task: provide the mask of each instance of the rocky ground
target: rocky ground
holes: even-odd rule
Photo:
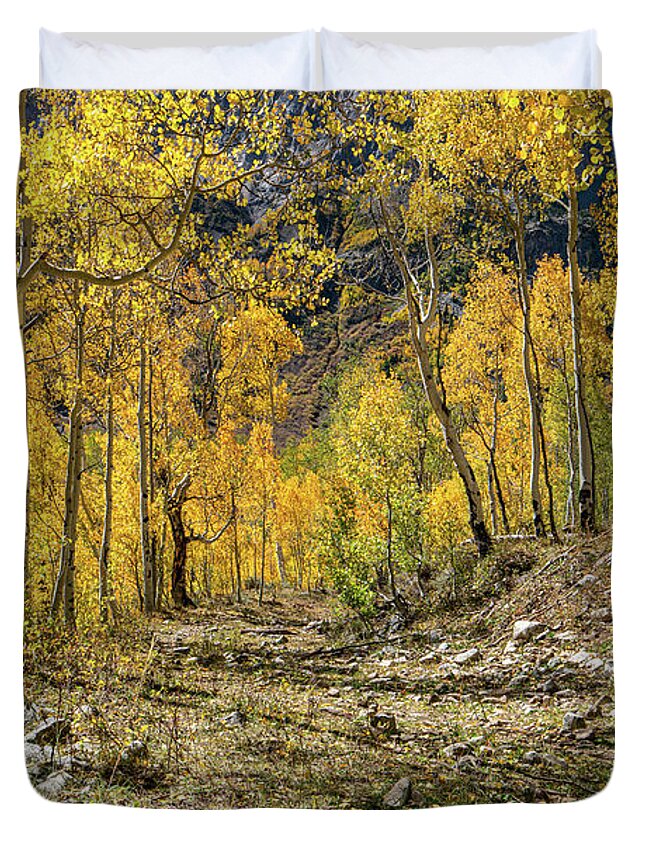
[[[610,537],[605,534],[589,542],[536,549],[528,562],[510,560],[489,594],[476,605],[427,610],[406,628],[395,616],[370,635],[353,630],[328,594],[284,593],[259,609],[250,599],[241,606],[224,600],[180,616],[167,614],[113,646],[79,645],[59,671],[31,651],[26,654],[25,748],[28,771],[36,789],[47,798],[73,802],[104,802],[153,807],[201,808],[280,807],[363,808],[424,807],[473,802],[534,801],[559,802],[588,797],[605,787],[613,766],[613,674],[610,599]]]

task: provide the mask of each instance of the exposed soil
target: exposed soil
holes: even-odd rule
[[[358,631],[329,594],[287,592],[259,607],[250,596],[241,606],[225,600],[179,614],[165,614],[102,642],[80,637],[71,659],[55,662],[28,642],[26,661],[27,733],[40,718],[53,715],[72,724],[47,751],[49,767],[33,759],[29,770],[36,786],[58,769],[63,775],[59,791],[44,794],[65,801],[185,808],[297,807],[382,809],[383,798],[396,781],[407,776],[413,786],[407,807],[510,801],[560,802],[590,796],[606,786],[613,764],[613,691],[610,608],[610,538],[608,533],[587,543],[537,548],[528,571],[511,560],[487,598],[476,604],[429,610],[406,627],[384,623],[376,634]],[[527,642],[507,645],[517,619],[538,621],[544,624]],[[460,663],[459,653],[473,649],[472,658]]]

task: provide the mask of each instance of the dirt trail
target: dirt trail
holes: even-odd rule
[[[403,776],[413,782],[408,807],[477,802],[522,801],[560,801],[590,796],[606,784],[613,762],[613,701],[610,627],[607,608],[598,607],[608,595],[609,567],[594,553],[581,552],[574,567],[569,554],[537,569],[530,583],[520,579],[511,592],[472,612],[414,624],[411,628],[364,640],[339,631],[331,596],[283,593],[280,601],[260,608],[249,600],[242,606],[224,602],[183,614],[182,619],[158,619],[133,666],[129,684],[136,692],[136,718],[128,729],[145,743],[145,754],[130,762],[122,734],[119,751],[101,764],[95,749],[84,771],[75,774],[60,799],[196,808],[280,806],[285,807],[382,808],[384,795]],[[524,642],[510,642],[515,621],[537,616],[545,622]],[[119,692],[112,690],[96,713],[114,728],[119,714]],[[92,743],[92,729],[75,716],[75,742]],[[580,612],[591,627],[580,630]]]

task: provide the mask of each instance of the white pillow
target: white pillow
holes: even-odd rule
[[[558,37],[528,46],[498,46],[490,48],[442,48],[420,49],[385,43],[381,44],[363,42],[323,29],[321,33],[323,89],[492,89],[599,88],[601,84],[599,54],[594,31]]]
[[[307,90],[313,88],[315,68],[315,31],[307,31],[283,36],[246,46],[132,48],[114,44],[80,41],[41,28],[40,33],[40,86],[47,88],[88,89],[281,89]]]

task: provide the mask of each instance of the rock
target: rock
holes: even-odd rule
[[[576,584],[576,586],[582,588],[589,587],[593,585],[597,582],[597,577],[592,574],[585,574]]]
[[[445,641],[443,641],[438,645],[437,650],[437,651],[441,652],[445,652],[449,650],[449,643]]]
[[[406,620],[398,613],[394,613],[389,621],[388,630],[388,634],[395,634],[399,632],[405,628],[406,624]]]
[[[539,753],[533,750],[532,750],[525,753],[523,757],[524,761],[529,764],[536,764],[540,763],[542,759]]]
[[[557,682],[553,679],[548,679],[537,688],[542,692],[548,694],[553,694],[557,692],[558,688]]]
[[[443,636],[442,632],[436,629],[431,629],[427,636],[427,641],[433,644],[442,642]]]
[[[593,672],[603,667],[604,663],[602,659],[596,657],[588,660],[583,664],[584,668],[589,670]]]
[[[27,702],[24,706],[24,725],[26,726],[30,724],[43,719],[43,714],[41,709],[33,703]]]
[[[569,658],[569,663],[580,664],[584,663],[593,657],[591,653],[582,650],[577,652]]]
[[[175,646],[173,649],[173,654],[177,656],[187,655],[190,651],[190,646]]]
[[[458,664],[462,664],[470,662],[478,659],[482,656],[478,648],[472,648],[454,656],[453,661]]]
[[[605,607],[592,610],[589,617],[597,621],[607,622],[607,623],[612,621],[612,610],[608,607]]]
[[[613,660],[606,660],[604,666],[604,672],[609,675],[613,675],[614,671],[614,665]]]
[[[412,791],[411,781],[404,777],[397,781],[383,798],[383,807],[389,809],[399,809],[404,807],[409,801]]]
[[[56,743],[63,739],[70,733],[71,727],[69,720],[62,718],[50,717],[25,736],[25,740],[30,743],[41,745]]]
[[[519,620],[514,623],[513,630],[513,635],[512,639],[517,642],[525,642],[543,632],[546,627],[543,623],[527,620]]]
[[[48,759],[42,747],[34,743],[25,742],[24,747],[25,755],[25,759],[27,766],[38,763],[45,763]]]
[[[420,663],[424,663],[437,659],[437,653],[433,652],[428,652],[420,658],[418,662]]]
[[[56,799],[73,778],[65,770],[58,770],[48,776],[43,781],[36,785],[36,790],[43,796],[49,799]]]
[[[245,713],[241,711],[236,709],[231,713],[224,718],[224,722],[230,727],[243,726],[246,722],[247,718]]]
[[[339,696],[341,690],[337,687],[332,686],[327,691],[328,695],[334,697]]]
[[[370,727],[377,732],[384,734],[395,734],[397,731],[397,725],[395,715],[375,712],[370,714],[368,718]]]
[[[144,761],[148,753],[147,745],[142,741],[137,739],[128,743],[121,753],[120,764],[126,767],[135,767]]]
[[[567,732],[584,729],[587,727],[585,718],[583,715],[573,712],[567,712],[564,716],[562,724],[562,731]]]
[[[567,767],[567,762],[563,759],[553,755],[549,754],[542,754],[542,760],[545,764],[549,765],[554,766],[565,768]]]
[[[581,730],[576,731],[575,736],[578,741],[593,741],[595,738],[595,732],[592,728],[588,727]]]
[[[508,683],[508,687],[511,689],[515,689],[523,686],[527,684],[529,680],[529,676],[525,674],[520,673],[513,677]]]
[[[509,640],[506,645],[504,649],[504,654],[512,654],[518,651],[518,643],[513,640]]]
[[[451,744],[443,749],[444,754],[449,758],[456,758],[470,754],[474,750],[471,744],[463,742],[457,742],[452,744]]]

